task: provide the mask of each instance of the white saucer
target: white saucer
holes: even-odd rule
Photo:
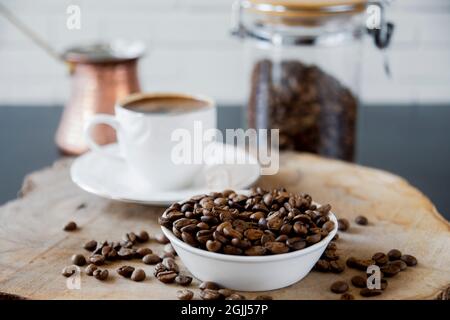
[[[130,171],[125,161],[106,156],[97,152],[90,151],[76,159],[72,164],[70,173],[73,182],[86,191],[107,198],[127,202],[154,205],[168,205],[195,195],[230,188],[236,190],[247,189],[260,177],[260,167],[256,159],[241,149],[226,144],[223,159],[213,159],[218,165],[213,166],[213,176],[217,183],[211,183],[211,172],[208,173],[210,179],[206,181],[206,172],[202,172],[190,187],[181,190],[165,191],[151,189]],[[250,159],[244,164],[230,164],[229,159],[246,156]],[[103,147],[107,152],[118,154],[119,150],[118,144],[111,144]],[[217,143],[213,145],[218,148],[223,148],[224,144]]]

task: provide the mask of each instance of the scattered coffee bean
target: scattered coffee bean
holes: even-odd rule
[[[399,260],[400,260],[402,255],[401,251],[400,251],[396,249],[393,249],[389,251],[387,255],[388,255],[390,261]]]
[[[360,290],[360,295],[364,297],[372,297],[377,296],[382,294],[383,292],[382,290],[374,289],[372,289],[364,288]]]
[[[334,293],[342,293],[346,292],[349,288],[348,284],[346,282],[342,281],[336,281],[330,286],[330,290]]]
[[[417,263],[417,259],[414,256],[406,254],[401,256],[401,260],[405,262],[406,263],[408,267],[416,266],[418,262]]]
[[[103,255],[97,254],[93,254],[95,255],[92,255],[88,258],[89,262],[98,266],[100,266],[104,264],[105,262],[105,257]]]
[[[158,255],[154,254],[148,254],[142,258],[143,263],[150,265],[154,265],[160,262],[161,260],[161,259]]]
[[[352,294],[348,293],[345,293],[341,295],[340,300],[354,300],[355,298]]]
[[[181,290],[178,290],[177,293],[177,298],[180,300],[192,300],[194,294],[191,290],[185,289]]]
[[[145,231],[141,231],[136,235],[137,237],[137,241],[142,243],[146,242],[150,239],[149,234]]]
[[[234,293],[224,299],[229,300],[246,300],[246,297],[244,295],[236,293]]]
[[[161,234],[157,234],[154,239],[157,240],[155,241],[161,244],[168,244],[170,241],[169,240],[164,234],[160,233]]]
[[[70,277],[71,276],[76,272],[76,268],[73,266],[66,266],[68,267],[64,267],[62,271],[62,275],[66,277]]]
[[[376,264],[376,265],[380,266],[384,265],[389,262],[389,257],[385,254],[381,252],[377,252],[372,256],[372,260],[374,260]]]
[[[255,300],[273,300],[273,297],[269,295],[259,295],[255,297]]]
[[[126,278],[130,278],[133,273],[135,270],[135,268],[131,266],[122,266],[115,271],[121,276]]]
[[[316,263],[315,268],[315,270],[322,272],[328,272],[330,268],[329,262],[327,260],[321,259]]]
[[[132,242],[130,243],[135,244],[137,241],[137,236],[134,232],[130,232],[123,235],[122,240],[126,242]]]
[[[380,269],[384,276],[387,277],[392,277],[396,275],[401,271],[400,267],[394,264],[389,264],[382,266]]]
[[[84,266],[86,264],[86,260],[84,256],[81,254],[74,254],[71,259],[72,263],[77,266]]]
[[[94,271],[98,269],[99,268],[95,265],[91,263],[91,264],[88,265],[85,269],[85,273],[89,276],[93,276]]]
[[[375,264],[375,261],[371,259],[364,260],[358,259],[354,257],[351,257],[347,259],[346,263],[348,267],[359,270],[364,271],[366,271],[369,266]]]
[[[101,281],[103,281],[107,279],[109,274],[107,269],[103,270],[98,269],[93,272],[93,276],[97,279]]]
[[[85,249],[92,252],[93,251],[97,248],[97,241],[93,240],[86,242],[83,247]]]
[[[334,260],[336,261],[330,261],[329,264],[329,270],[334,273],[342,273],[345,269],[345,265],[343,261],[339,260]]]
[[[168,270],[173,271],[177,273],[179,272],[179,268],[177,264],[173,258],[164,258],[162,262],[162,263],[166,268]]]
[[[200,294],[201,299],[206,300],[218,300],[221,298],[221,294],[216,290],[210,289],[205,289],[201,291]]]
[[[137,282],[143,281],[146,277],[146,275],[143,269],[135,269],[132,273],[130,279]]]
[[[136,253],[135,249],[127,248],[122,247],[117,253],[120,258],[124,260],[128,260],[134,258]]]
[[[149,248],[140,248],[136,250],[136,253],[139,258],[141,258],[145,257],[145,256],[153,253],[153,251]]]
[[[77,224],[75,222],[71,221],[67,223],[64,227],[64,231],[73,231],[77,229]]]
[[[206,282],[202,282],[199,286],[199,289],[203,290],[208,289],[215,290],[219,290],[220,288],[221,287],[217,284],[213,282],[208,281],[204,281]]]
[[[338,220],[338,230],[341,231],[347,231],[350,225],[349,221],[347,219],[343,218],[339,219]]]
[[[358,275],[351,278],[351,282],[355,287],[360,288],[366,288],[367,286],[367,278],[362,276],[361,276]]]
[[[390,264],[398,266],[400,269],[400,271],[405,271],[403,270],[407,269],[407,265],[404,261],[400,260],[394,260],[396,261],[391,261]]]
[[[364,226],[368,224],[368,219],[364,216],[358,216],[355,218],[355,222],[359,225],[363,225]]]
[[[164,283],[173,283],[178,274],[176,272],[168,270],[169,271],[164,271],[157,273],[157,275],[156,276],[158,280]]]
[[[190,285],[193,279],[192,277],[185,275],[178,275],[175,279],[175,283],[176,283],[182,286],[186,286]]]
[[[230,296],[234,293],[234,291],[229,289],[223,288],[221,289],[218,290],[218,291],[222,296],[226,298]]]

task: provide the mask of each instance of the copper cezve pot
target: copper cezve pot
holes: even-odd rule
[[[66,51],[63,57],[70,66],[71,82],[71,93],[60,122],[55,138],[57,146],[65,153],[76,155],[83,153],[88,150],[83,133],[85,122],[93,115],[97,113],[104,113],[113,114],[116,101],[132,93],[140,91],[137,70],[138,59],[143,55],[144,47],[141,43],[132,43],[114,42],[109,44],[99,44],[72,48]],[[93,136],[99,144],[108,144],[116,141],[115,133],[113,129],[104,125],[99,125],[94,129]]]

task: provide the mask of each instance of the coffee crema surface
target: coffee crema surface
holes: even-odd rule
[[[208,102],[193,98],[177,97],[154,97],[150,98],[147,98],[131,102],[125,105],[124,108],[134,111],[138,112],[147,113],[157,113],[161,114],[178,113],[183,113],[196,111],[207,108],[209,106]]]

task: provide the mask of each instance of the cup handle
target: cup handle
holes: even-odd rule
[[[122,156],[107,151],[98,144],[97,144],[93,138],[93,131],[94,127],[100,124],[105,124],[111,127],[116,130],[117,133],[120,129],[120,125],[113,115],[106,114],[97,114],[90,118],[84,128],[84,133],[85,139],[89,148],[95,152],[97,152],[106,156],[111,157],[118,159],[123,160]]]

